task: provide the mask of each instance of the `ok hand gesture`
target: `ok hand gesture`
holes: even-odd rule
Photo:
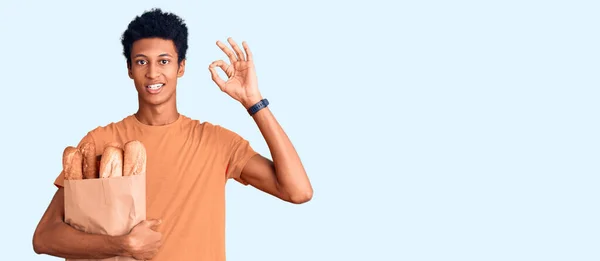
[[[253,56],[246,42],[242,42],[245,54],[233,40],[232,38],[227,38],[235,53],[227,46],[218,40],[217,45],[229,58],[231,64],[228,64],[222,60],[215,61],[210,64],[209,69],[213,80],[221,90],[226,93],[231,97],[239,102],[246,108],[248,108],[261,100],[262,96],[259,92],[256,74],[253,62]],[[220,78],[216,71],[216,67],[220,67],[226,74],[228,78],[226,82]]]

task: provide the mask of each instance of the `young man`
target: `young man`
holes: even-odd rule
[[[36,253],[75,259],[91,258],[98,259],[119,256],[127,256],[142,260],[225,260],[225,184],[228,179],[234,179],[245,185],[249,184],[263,191],[288,202],[299,204],[311,200],[312,188],[301,162],[292,144],[271,112],[258,89],[252,55],[246,43],[242,43],[245,53],[232,39],[227,39],[232,49],[217,40],[217,45],[228,55],[231,65],[218,60],[208,66],[213,80],[220,89],[234,99],[241,103],[255,121],[270,149],[273,162],[255,152],[246,140],[228,129],[209,123],[191,119],[179,113],[176,104],[177,78],[184,76],[188,34],[186,25],[178,16],[154,9],[135,18],[124,33],[122,40],[129,76],[133,81],[138,94],[139,110],[119,121],[90,131],[79,143],[94,142],[99,156],[107,143],[117,142],[123,144],[133,139],[142,141],[147,151],[147,220],[134,227],[129,234],[115,237],[85,233],[75,229],[64,223],[63,184],[63,172],[56,179],[55,184],[58,189],[35,231],[33,245]],[[216,67],[223,69],[228,77],[226,81],[217,76]]]

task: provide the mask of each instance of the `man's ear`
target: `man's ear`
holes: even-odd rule
[[[183,76],[185,71],[185,64],[186,60],[184,58],[180,63],[178,67],[178,71],[177,76],[178,78]]]
[[[133,79],[133,75],[131,69],[131,67],[130,63],[127,63],[127,68],[128,74],[130,79]]]

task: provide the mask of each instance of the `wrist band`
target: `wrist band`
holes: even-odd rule
[[[269,104],[268,100],[266,99],[264,99],[260,101],[259,102],[252,106],[248,109],[248,113],[252,116],[258,112],[260,110],[267,107]]]

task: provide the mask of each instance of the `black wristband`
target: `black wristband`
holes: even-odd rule
[[[266,99],[264,99],[260,101],[259,102],[252,106],[248,109],[248,113],[252,116],[258,112],[260,110],[267,107],[269,104],[268,100]]]

